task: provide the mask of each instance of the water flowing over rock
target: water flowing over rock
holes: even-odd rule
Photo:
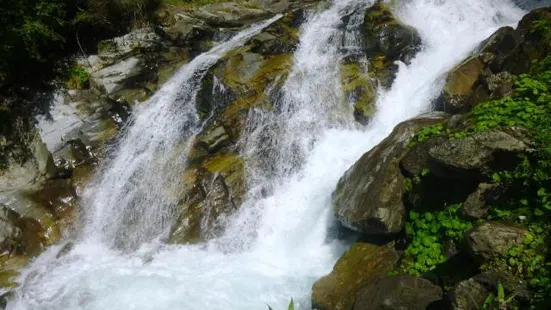
[[[397,2],[385,9],[381,1],[337,0],[306,7],[302,1],[255,0],[184,8],[169,7],[150,37],[147,30],[135,30],[136,43],[125,44],[122,36],[106,43],[100,53],[81,62],[91,74],[109,72],[101,82],[110,88],[93,83],[91,92],[102,91],[105,100],[90,108],[99,119],[112,119],[106,137],[94,135],[92,122],[85,122],[86,134],[70,134],[54,153],[59,164],[58,177],[43,184],[55,197],[44,192],[27,198],[55,202],[48,214],[52,220],[63,214],[66,206],[78,202],[81,213],[72,240],[47,248],[21,275],[22,286],[14,291],[9,307],[28,309],[106,309],[261,309],[268,304],[275,309],[284,308],[292,296],[299,310],[315,306],[348,310],[408,306],[422,308],[442,298],[442,289],[419,277],[387,277],[397,258],[393,242],[379,247],[360,241],[341,259],[331,274],[315,284],[316,298],[310,298],[313,282],[328,272],[348,244],[335,238],[331,194],[343,173],[365,152],[364,158],[374,157],[363,166],[357,163],[349,172],[361,187],[370,173],[383,180],[381,187],[370,185],[368,196],[395,218],[406,215],[403,197],[407,173],[402,171],[401,159],[407,152],[412,137],[423,124],[437,124],[448,119],[443,115],[405,121],[429,111],[430,105],[443,84],[441,77],[461,60],[495,28],[518,21],[522,12],[508,3],[496,5],[493,0],[442,1],[437,4],[420,0]],[[403,222],[394,221],[383,228],[356,226],[364,235],[399,233]],[[354,109],[354,97],[369,97],[372,113],[362,119]],[[31,240],[44,240],[27,248],[44,248],[59,230],[50,229]],[[134,62],[136,71],[118,76],[111,68]],[[22,235],[49,217],[23,220]],[[355,207],[368,209],[367,217],[384,218],[359,198]],[[364,45],[364,36],[374,40],[372,46]],[[364,22],[366,14],[373,23],[368,28]]]

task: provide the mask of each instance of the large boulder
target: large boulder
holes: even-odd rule
[[[441,122],[446,119],[446,115],[437,113],[427,115],[401,123],[393,131],[388,137],[370,151],[366,153],[341,177],[333,194],[333,202],[335,207],[334,214],[341,224],[348,228],[367,235],[392,234],[400,232],[404,223],[405,209],[402,199],[405,190],[405,179],[399,168],[400,159],[408,152],[410,142],[416,133],[426,126]]]
[[[497,258],[505,254],[507,250],[513,247],[518,246],[523,244],[526,236],[528,234],[528,230],[524,228],[496,222],[488,222],[479,225],[466,233],[465,240],[469,253],[476,259],[482,262],[486,262],[494,258]]]
[[[380,279],[392,270],[398,259],[398,254],[394,251],[392,243],[382,246],[359,242],[353,245],[339,260],[334,267],[331,273],[317,281],[313,286],[312,303],[312,308],[320,310],[347,310],[351,309],[358,293],[363,287]]]
[[[425,279],[411,276],[397,276],[393,277],[388,277],[366,287],[360,292],[355,302],[353,309],[356,310],[425,310],[429,305],[442,299],[443,295],[442,289]]]

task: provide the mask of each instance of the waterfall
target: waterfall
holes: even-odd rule
[[[190,138],[199,131],[202,125],[195,114],[194,99],[197,86],[205,72],[223,54],[260,30],[266,23],[247,30],[231,40],[198,57],[187,65],[150,100],[135,110],[133,120],[126,129],[110,164],[104,168],[86,194],[83,236],[66,256],[55,258],[60,246],[52,247],[34,261],[22,276],[23,284],[8,309],[220,309],[252,310],[266,309],[266,304],[282,310],[292,296],[300,309],[309,309],[311,288],[314,281],[330,271],[346,245],[330,236],[332,220],[331,194],[340,176],[364,153],[388,135],[397,123],[430,110],[430,102],[440,91],[447,71],[466,57],[484,39],[502,25],[515,25],[524,12],[516,7],[511,0],[409,0],[400,2],[395,13],[406,23],[418,29],[424,43],[422,51],[407,65],[401,64],[394,83],[389,90],[379,90],[378,111],[367,127],[359,127],[353,120],[350,106],[340,88],[339,61],[355,52],[359,38],[354,26],[360,16],[353,13],[370,5],[371,1],[355,0],[335,0],[331,7],[320,13],[312,13],[301,29],[300,44],[294,56],[293,69],[283,87],[274,113],[251,111],[242,144],[244,155],[254,159],[267,148],[274,153],[263,162],[251,161],[249,168],[249,193],[239,213],[235,215],[223,236],[205,245],[164,245],[154,240],[164,232],[172,214],[171,188],[170,180],[185,168],[185,159],[178,156],[177,148],[186,148]],[[238,250],[224,251],[223,244],[237,244]],[[350,15],[349,27],[343,30],[342,18]],[[267,137],[269,142],[266,146],[259,144]],[[121,253],[117,247],[128,249]]]

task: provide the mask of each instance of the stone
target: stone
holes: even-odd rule
[[[367,286],[359,293],[352,310],[425,310],[431,303],[436,302],[442,299],[443,295],[442,289],[425,279],[411,276],[396,276],[392,277],[387,277],[373,284]]]
[[[380,279],[393,269],[398,259],[398,255],[393,248],[393,244],[379,246],[367,243],[357,242],[348,250],[343,255],[336,264],[331,273],[315,282],[313,286],[312,303],[312,308],[320,310],[346,310],[351,309],[358,293],[363,287]]]
[[[439,110],[453,114],[467,111],[467,106],[466,108],[468,98],[474,89],[479,79],[485,68],[485,65],[479,56],[473,56],[460,64],[450,71],[447,78],[443,93],[442,103],[443,107],[438,107]]]
[[[489,213],[491,203],[497,201],[500,195],[500,189],[498,185],[494,184],[481,183],[478,187],[475,192],[468,196],[462,206],[462,215],[467,218],[476,220],[486,218]]]
[[[404,223],[405,209],[402,199],[405,189],[405,179],[399,168],[400,159],[409,151],[409,143],[416,133],[426,126],[442,122],[447,116],[443,114],[430,114],[404,122],[398,125],[388,137],[370,151],[364,154],[340,179],[333,194],[334,213],[336,217],[343,226],[366,235],[393,234],[400,232]]]
[[[448,296],[452,304],[453,309],[460,310],[475,310],[482,309],[487,297],[491,292],[486,289],[482,284],[472,278],[467,280],[462,281],[452,289]]]
[[[367,9],[365,13],[363,34],[368,58],[378,55],[384,55],[389,63],[398,60],[408,63],[411,58],[415,55],[420,48],[421,43],[421,39],[416,29],[412,27],[405,25],[398,21],[386,4],[379,0],[377,3]]]
[[[517,162],[517,158],[520,153],[526,152],[530,149],[529,142],[521,138],[517,138],[516,134],[507,132],[497,129],[478,132],[470,136],[451,141],[447,141],[438,145],[433,146],[429,151],[431,166],[431,171],[440,177],[446,178],[484,180],[486,173],[495,169],[502,169],[515,167]]]
[[[9,158],[5,169],[0,169],[0,193],[24,189],[29,189],[33,187],[37,184],[51,177],[55,176],[57,170],[51,154],[42,140],[37,129],[33,129],[29,134],[30,138],[24,147],[26,148],[25,153],[20,156],[14,154]]]
[[[211,153],[215,153],[230,142],[230,137],[228,133],[223,126],[218,126],[204,135],[200,137],[198,143],[197,141],[198,146],[203,148],[207,150],[207,152]]]
[[[16,247],[20,240],[22,232],[20,228],[15,225],[14,221],[16,221],[18,217],[14,212],[4,205],[0,205],[0,255],[10,254]]]
[[[197,169],[187,171],[183,181],[183,192],[184,196],[178,207],[179,218],[173,226],[169,240],[174,243],[195,243],[208,240],[220,235],[224,231],[225,219],[236,211],[241,204],[245,193],[244,166],[240,157],[232,153],[228,153],[209,158]]]
[[[513,247],[518,246],[523,244],[525,238],[528,233],[527,229],[496,222],[488,222],[479,225],[466,233],[465,238],[467,249],[472,256],[479,261],[486,262],[494,258],[497,258],[505,254],[507,250]]]
[[[123,60],[112,65],[91,73],[92,84],[101,89],[107,94],[109,95],[121,90],[125,87],[125,83],[139,75],[144,71],[144,64],[142,60],[136,57],[130,57],[130,58]]]
[[[221,3],[214,3],[203,6],[192,12],[193,16],[198,19],[205,21],[208,25],[216,27],[237,27],[247,25],[267,18],[273,14],[271,13],[257,8],[245,6],[235,2],[223,2]]]
[[[159,49],[162,41],[160,36],[156,34],[153,28],[147,27],[134,30],[126,35],[107,40],[102,41],[98,43],[98,55],[102,62],[102,66],[111,65],[117,62],[139,54],[145,52],[152,52]]]

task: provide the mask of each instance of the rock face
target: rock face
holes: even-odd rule
[[[527,235],[528,231],[524,228],[517,227],[495,222],[487,222],[476,227],[466,234],[466,244],[469,252],[477,259],[481,261],[487,261],[493,258],[496,258],[504,254],[510,248],[523,244],[525,236]]]
[[[500,98],[512,94],[513,78],[512,74],[518,75],[530,71],[532,60],[543,59],[551,50],[551,44],[544,39],[535,28],[534,20],[543,20],[551,18],[551,8],[543,8],[532,11],[523,18],[516,29],[509,27],[504,27],[498,30],[489,38],[481,44],[477,53],[450,71],[448,75],[447,82],[442,95],[436,104],[436,109],[450,113],[459,113],[466,112],[479,103],[491,99]]]
[[[401,173],[398,167],[400,158],[404,156],[409,149],[409,143],[415,134],[424,127],[444,120],[447,116],[440,114],[434,114],[415,119],[399,124],[389,136],[373,149],[362,156],[345,174],[339,181],[333,196],[333,200],[335,207],[334,213],[340,223],[346,227],[366,235],[389,234],[398,233],[403,227],[405,212],[405,208],[401,198],[405,192],[405,178]]]
[[[443,295],[442,289],[425,279],[409,276],[398,276],[385,278],[375,283],[364,288],[359,294],[354,306],[353,310],[400,310],[404,309],[419,310],[425,310],[432,303],[441,300]]]
[[[312,307],[319,310],[346,310],[351,309],[358,293],[362,288],[371,283],[375,282],[385,276],[394,266],[398,259],[398,255],[394,250],[392,244],[383,246],[378,246],[366,243],[356,243],[342,256],[336,264],[331,273],[317,281],[313,286]]]
[[[242,202],[245,191],[245,176],[243,159],[235,152],[244,129],[246,118],[251,108],[269,111],[277,105],[277,98],[274,94],[278,92],[292,65],[292,52],[298,44],[297,28],[300,24],[300,10],[285,14],[282,18],[253,37],[242,46],[231,51],[208,71],[197,96],[197,109],[201,118],[208,119],[203,131],[198,135],[189,155],[191,162],[183,182],[187,190],[183,191],[178,208],[179,218],[172,228],[170,240],[177,243],[193,243],[207,240],[217,236],[224,230],[224,221],[237,210]]]

